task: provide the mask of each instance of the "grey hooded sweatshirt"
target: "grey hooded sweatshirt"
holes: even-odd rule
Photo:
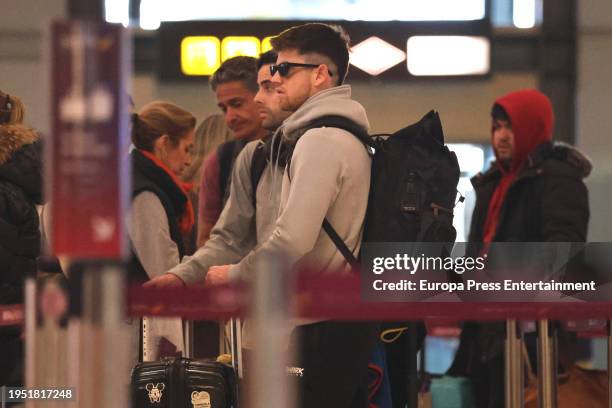
[[[369,130],[369,124],[363,106],[351,99],[351,88],[347,84],[318,92],[307,100],[297,111],[287,118],[279,130],[288,141],[299,139],[295,146],[288,172],[283,175],[279,214],[275,227],[269,238],[230,269],[230,278],[251,280],[261,260],[269,256],[284,255],[292,266],[298,263],[325,271],[348,270],[346,261],[322,228],[322,222],[326,218],[351,250],[356,254],[360,247],[368,198],[370,182],[371,160],[363,144],[352,134],[342,129],[327,127],[311,129],[302,134],[301,129],[310,122],[322,116],[335,115],[346,117]]]
[[[224,265],[237,263],[260,243],[264,242],[270,235],[274,228],[278,213],[282,175],[282,169],[276,169],[272,166],[266,166],[257,186],[256,196],[256,208],[253,208],[252,200],[251,163],[254,152],[260,142],[259,140],[248,143],[238,156],[235,162],[230,185],[230,194],[227,202],[217,222],[211,232],[209,240],[190,257],[184,257],[182,262],[168,272],[178,275],[185,283],[204,283],[205,276],[210,266]]]

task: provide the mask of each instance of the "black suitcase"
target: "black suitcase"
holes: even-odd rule
[[[237,383],[233,367],[225,364],[213,361],[198,361],[185,358],[173,358],[152,362],[137,363],[132,372],[131,382],[132,396],[132,408],[237,408]]]

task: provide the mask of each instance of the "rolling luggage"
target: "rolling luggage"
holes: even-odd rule
[[[140,363],[132,371],[132,408],[154,407],[161,408],[190,408],[194,407],[203,408],[236,408],[236,383],[233,368],[228,365],[214,361],[196,361],[185,358],[172,358],[154,362]]]
[[[166,358],[159,361],[138,363],[132,371],[131,382],[131,392],[132,408],[238,408],[238,371],[241,352],[237,339],[239,335],[236,328],[236,322],[232,321],[232,332],[237,334],[231,336],[233,363],[230,365],[215,361],[200,361],[187,358]]]

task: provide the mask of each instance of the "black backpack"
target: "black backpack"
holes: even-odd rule
[[[331,127],[343,129],[354,135],[365,145],[373,159],[370,190],[363,242],[454,242],[457,235],[452,223],[460,171],[456,155],[445,146],[442,126],[437,112],[431,110],[418,122],[391,134],[369,136],[363,128],[349,119],[339,116],[323,116],[311,122],[300,131],[304,132],[312,128]],[[266,144],[261,143],[254,152],[251,164],[251,175],[252,191],[256,192],[256,187],[267,164]],[[357,265],[357,260],[326,219],[322,226],[350,264]]]
[[[437,112],[430,111],[418,122],[385,137],[379,136],[370,144],[375,150],[372,167],[372,179],[364,238],[364,242],[455,242],[456,232],[452,224],[460,172],[456,155],[445,146],[442,126]]]

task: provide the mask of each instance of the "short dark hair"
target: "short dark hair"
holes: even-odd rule
[[[259,71],[260,70],[262,66],[270,64],[275,64],[278,56],[277,52],[273,51],[275,50],[270,50],[266,52],[261,54],[260,54],[259,58],[257,61],[257,71]]]
[[[254,92],[258,92],[257,79],[257,58],[246,56],[237,56],[224,61],[221,65],[214,73],[210,81],[210,85],[213,91],[216,91],[218,85],[231,82],[240,81],[250,90]]]
[[[493,107],[491,112],[491,116],[493,120],[501,120],[505,121],[510,122],[510,119],[507,113],[504,108],[500,105],[496,103],[495,103]]]
[[[279,52],[288,49],[295,49],[302,55],[312,53],[321,55],[328,58],[335,65],[338,70],[338,85],[343,83],[348,71],[349,55],[349,44],[350,40],[348,34],[339,26],[320,23],[309,23],[298,26],[291,27],[272,39],[271,43],[275,51]]]

